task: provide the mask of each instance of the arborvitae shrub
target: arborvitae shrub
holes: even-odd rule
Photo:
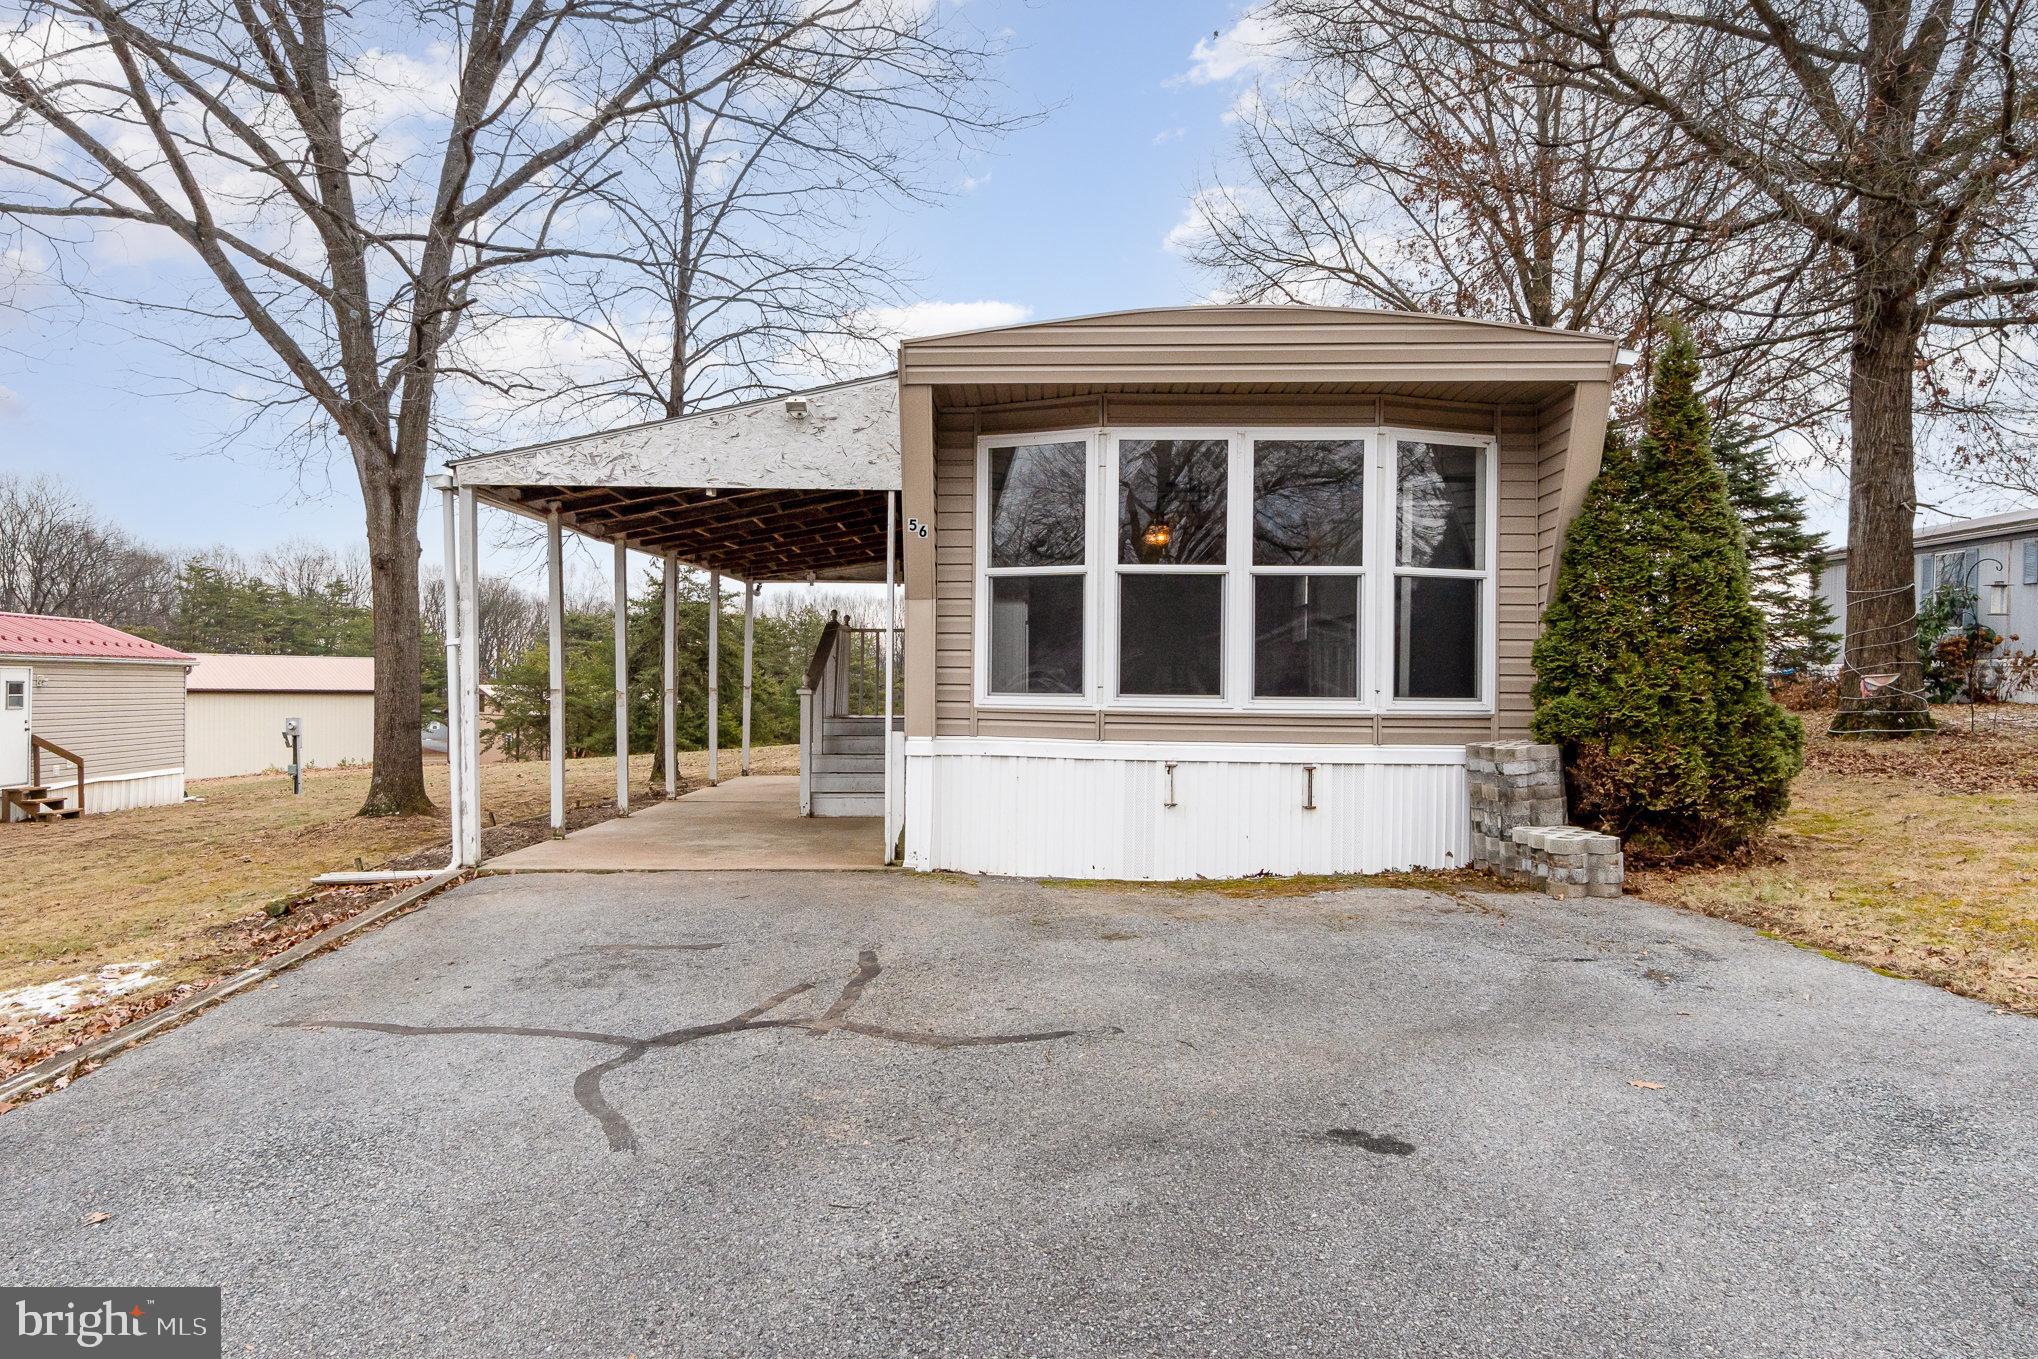
[[[1670,334],[1655,368],[1643,436],[1633,448],[1610,437],[1603,466],[1567,536],[1553,598],[1535,654],[1535,737],[1562,746],[1573,818],[1624,838],[1638,862],[1691,861],[1717,857],[1744,843],[1787,808],[1789,784],[1802,765],[1802,728],[1769,697],[1764,680],[1764,624],[1751,598],[1745,540],[1711,449],[1707,413],[1695,389],[1700,367],[1688,336],[1679,329]]]

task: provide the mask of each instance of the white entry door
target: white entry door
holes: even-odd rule
[[[0,667],[0,787],[26,784],[29,780],[31,715],[33,687],[31,670],[25,667]]]

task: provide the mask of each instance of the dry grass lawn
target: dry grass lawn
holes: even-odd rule
[[[366,819],[355,816],[370,778],[366,768],[315,771],[306,777],[303,797],[291,796],[287,776],[266,775],[192,783],[187,791],[202,801],[43,825],[0,825],[0,992],[51,981],[113,963],[161,959],[150,990],[227,969],[237,961],[222,955],[222,931],[276,900],[302,894],[314,874],[377,864],[446,845],[445,817]],[[546,764],[535,761],[488,763],[482,772],[485,825],[543,816],[548,801]],[[614,763],[603,756],[567,762],[567,795],[572,807],[606,803],[614,796]],[[753,769],[760,773],[797,772],[796,747],[754,750]],[[705,780],[705,754],[682,751],[678,772],[695,783]],[[431,795],[443,808],[446,793],[445,765],[432,764],[426,770]],[[632,760],[632,787],[643,789],[651,768],[648,754]],[[725,752],[723,771],[733,769],[733,758]]]
[[[1628,888],[1636,895],[1748,924],[1788,940],[1897,975],[1924,980],[2002,1007],[2038,1016],[2038,721],[2015,708],[1981,716],[1982,728],[1970,734],[1966,709],[1938,711],[1942,732],[1926,740],[1874,743],[1832,741],[1823,735],[1824,713],[1807,713],[1807,767],[1793,788],[1793,807],[1746,864],[1713,870],[1633,875]]]

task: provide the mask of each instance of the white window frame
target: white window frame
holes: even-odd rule
[[[1497,686],[1497,616],[1499,451],[1494,436],[1396,426],[1381,429],[1383,544],[1384,566],[1379,575],[1379,679],[1382,710],[1389,713],[1490,715],[1495,709]],[[1481,497],[1483,546],[1481,570],[1405,568],[1398,564],[1398,446],[1402,442],[1429,442],[1481,449]],[[1398,697],[1395,692],[1396,647],[1394,633],[1396,584],[1402,575],[1435,578],[1475,579],[1482,582],[1477,636],[1482,651],[1478,668],[1480,693],[1469,699],[1422,699]]]
[[[973,651],[973,689],[977,708],[1126,713],[1228,712],[1299,716],[1407,714],[1491,716],[1497,701],[1500,449],[1493,435],[1399,425],[1131,426],[1127,425],[978,436],[976,445]],[[1366,444],[1365,546],[1360,567],[1257,566],[1252,562],[1253,447],[1256,440],[1359,440]],[[1119,444],[1124,439],[1202,439],[1227,441],[1226,560],[1221,566],[1146,567],[1118,563]],[[1352,699],[1254,696],[1254,577],[1259,574],[1357,574],[1360,583],[1360,693]],[[1208,573],[1224,577],[1221,621],[1220,696],[1123,695],[1118,692],[1119,576],[1126,573]],[[990,567],[989,454],[993,447],[1080,441],[1086,445],[1085,558],[1081,567]],[[991,581],[999,575],[1081,574],[1084,579],[1083,693],[1064,695],[997,694],[989,689]],[[1477,570],[1402,568],[1396,564],[1398,445],[1402,440],[1475,447],[1482,453],[1483,566]],[[1395,697],[1395,583],[1402,574],[1480,580],[1478,696],[1467,699],[1404,699]]]
[[[1095,428],[978,436],[976,455],[974,585],[975,602],[973,635],[975,704],[980,708],[1013,708],[1088,711],[1094,706],[1097,672],[1096,646],[1097,582],[1094,522],[1096,518],[1099,432]],[[990,505],[990,449],[1077,442],[1084,444],[1085,482],[1083,504],[1086,517],[1083,563],[1079,566],[1031,567],[994,567],[990,566],[991,530]],[[1024,694],[995,692],[990,689],[990,639],[993,578],[1080,574],[1084,579],[1083,684],[1073,694]]]

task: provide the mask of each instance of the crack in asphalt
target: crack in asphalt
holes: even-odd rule
[[[611,1151],[637,1151],[640,1146],[631,1123],[608,1101],[601,1084],[608,1074],[638,1061],[655,1050],[674,1048],[722,1035],[768,1029],[800,1029],[817,1039],[836,1033],[938,1049],[999,1046],[1052,1041],[1095,1032],[1120,1033],[1115,1027],[1092,1031],[1064,1029],[1011,1034],[961,1035],[877,1025],[850,1018],[868,987],[882,972],[875,949],[860,950],[857,967],[833,1002],[818,1016],[767,1018],[775,1009],[818,986],[812,981],[796,983],[728,1019],[683,1027],[647,1037],[560,1028],[494,1025],[410,1025],[361,1020],[319,1019],[289,1022],[276,1027],[312,1030],[352,1030],[404,1037],[469,1036],[506,1036],[586,1042],[618,1047],[621,1052],[576,1074],[572,1088],[577,1103],[600,1124]],[[716,944],[671,946],[694,950],[722,947]]]

